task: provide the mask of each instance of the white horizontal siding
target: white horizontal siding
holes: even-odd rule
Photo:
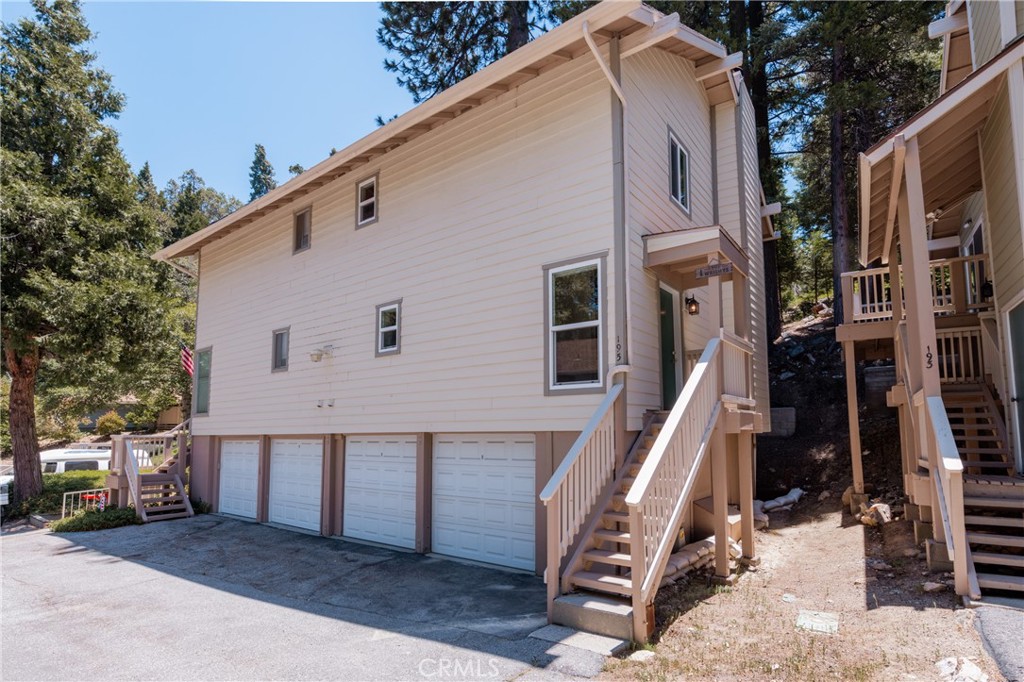
[[[972,56],[975,69],[979,68],[995,56],[1001,49],[1002,45],[1000,23],[1000,14],[999,1],[985,0],[968,0],[968,15],[970,19],[970,33],[973,52]]]
[[[544,264],[610,250],[612,241],[610,100],[607,84],[590,58],[573,61],[377,159],[374,164],[337,179],[302,200],[202,249],[197,347],[213,346],[210,415],[195,420],[197,434],[373,432],[580,430],[602,395],[544,396]],[[376,305],[402,298],[401,354],[374,357]],[[355,183],[379,171],[379,222],[355,231]],[[292,211],[313,206],[312,246],[307,252],[291,255]],[[289,371],[270,373],[271,329],[291,328]],[[613,333],[613,274],[609,258],[606,317],[608,334]],[[334,356],[313,364],[308,353],[332,343]],[[333,407],[317,407],[318,401],[332,401]]]
[[[624,60],[622,71],[624,92],[627,100],[627,139],[629,174],[629,208],[630,292],[632,348],[628,403],[629,429],[639,428],[644,410],[661,407],[659,299],[657,277],[643,267],[644,257],[642,236],[713,224],[713,192],[711,172],[711,145],[709,105],[702,86],[695,80],[692,62],[658,49],[648,49]],[[691,211],[688,216],[670,197],[669,136],[670,127],[689,154]],[[693,350],[689,345],[701,332],[702,318],[682,316],[684,349]],[[706,303],[706,292],[694,291],[698,299]]]

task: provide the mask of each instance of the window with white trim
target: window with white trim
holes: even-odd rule
[[[272,354],[272,372],[286,371],[288,367],[289,343],[289,329],[286,328],[273,331]]]
[[[376,355],[398,354],[400,350],[401,304],[400,300],[377,306],[377,312]]]
[[[688,153],[676,137],[670,131],[670,193],[673,200],[686,211],[690,211],[689,172]]]
[[[309,248],[311,244],[311,207],[298,212],[294,215],[293,238],[293,253],[297,253],[305,250]]]
[[[378,201],[377,176],[361,181],[357,186],[357,202],[356,213],[357,227],[361,227],[372,223],[376,221],[378,216]]]
[[[603,348],[602,333],[602,274],[599,260],[590,260],[548,269],[547,274],[549,354],[549,390],[596,387],[602,384],[601,372]]]

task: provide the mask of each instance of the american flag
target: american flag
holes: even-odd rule
[[[194,369],[192,352],[188,347],[183,344],[181,346],[181,354],[180,356],[183,369],[191,376],[193,376]]]

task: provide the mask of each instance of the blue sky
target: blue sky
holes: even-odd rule
[[[400,114],[413,106],[411,97],[382,66],[386,51],[377,44],[375,34],[381,12],[375,3],[163,2],[84,2],[83,7],[91,29],[99,35],[90,47],[128,101],[120,119],[108,121],[119,131],[123,150],[135,170],[148,160],[159,185],[193,167],[209,185],[247,202],[249,194],[248,174],[255,142],[263,143],[280,183],[291,177],[286,168],[296,162],[308,167],[327,157],[332,147],[341,149],[375,129],[374,117]],[[4,22],[32,13],[28,3],[2,3]]]

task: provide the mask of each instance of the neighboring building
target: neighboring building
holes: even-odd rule
[[[836,330],[846,358],[855,489],[863,492],[854,364],[856,359],[895,359],[897,380],[888,397],[899,412],[904,479],[919,542],[925,540],[932,569],[954,569],[957,593],[976,600],[985,594],[1024,590],[1024,479],[1021,475],[1024,441],[1024,123],[1024,2],[955,1],[947,5],[946,16],[929,26],[930,36],[944,40],[940,97],[863,155],[860,162],[861,264],[881,266],[842,275],[845,323]],[[902,288],[889,286],[902,275]]]
[[[596,6],[414,109],[226,218],[160,251],[156,259],[198,259],[199,284],[190,492],[226,514],[289,527],[549,574],[551,600],[580,587],[627,596],[627,625],[644,639],[652,624],[647,613],[681,525],[689,534],[719,532],[719,577],[728,577],[727,532],[737,539],[743,524],[745,556],[752,558],[753,435],[769,427],[762,245],[772,234],[768,207],[762,206],[751,103],[738,70],[740,56],[639,2],[605,2]],[[727,501],[741,506],[743,522],[728,515]]]

